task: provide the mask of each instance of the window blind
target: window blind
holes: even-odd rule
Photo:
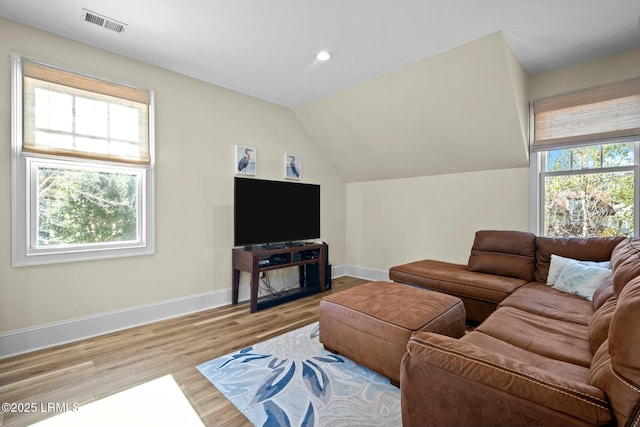
[[[634,79],[599,87],[587,89],[534,101],[533,105],[534,121],[534,136],[533,147],[534,151],[550,150],[592,143],[600,143],[610,140],[632,137],[640,137],[640,78]]]
[[[95,78],[34,62],[23,60],[22,65],[23,87],[23,151],[36,153],[140,164],[150,164],[149,133],[149,108],[151,100],[150,91]]]

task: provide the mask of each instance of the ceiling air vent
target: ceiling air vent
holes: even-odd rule
[[[108,17],[96,13],[86,9],[82,9],[82,19],[85,21],[119,33],[123,32],[128,25]]]

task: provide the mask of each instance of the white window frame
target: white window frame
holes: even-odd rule
[[[16,267],[34,265],[155,254],[155,136],[154,91],[150,89],[149,122],[149,145],[150,163],[146,166],[99,160],[83,159],[60,156],[23,152],[23,109],[22,60],[30,59],[17,54],[12,54],[12,184],[12,265]],[[134,173],[138,176],[138,214],[139,228],[137,241],[112,243],[72,245],[59,245],[49,248],[36,246],[32,237],[37,218],[37,203],[34,203],[35,196],[35,181],[34,166],[47,164],[53,167],[102,170],[106,171]]]
[[[559,176],[628,171],[634,171],[634,226],[633,235],[638,237],[640,229],[640,142],[635,138],[621,138],[617,140],[602,141],[601,144],[606,144],[620,142],[634,142],[634,154],[635,164],[626,166],[560,171],[545,171],[546,159],[547,153],[552,150],[534,152],[531,148],[530,156],[531,198],[530,231],[538,235],[543,235],[545,227],[545,208],[544,204],[545,196],[545,177],[550,176]],[[591,143],[589,144],[579,145],[570,148],[577,148],[590,145],[600,145]]]

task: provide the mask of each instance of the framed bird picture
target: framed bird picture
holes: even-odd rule
[[[236,145],[235,148],[235,168],[236,174],[243,175],[249,175],[256,176],[257,154],[256,149],[252,147]]]
[[[285,156],[285,178],[290,179],[296,179],[296,180],[300,179],[301,173],[301,157],[298,155],[287,153]]]

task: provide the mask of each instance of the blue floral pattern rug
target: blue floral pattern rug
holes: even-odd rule
[[[237,407],[255,426],[336,426],[401,426],[400,390],[389,383],[388,379],[346,358],[326,351],[318,339],[318,322],[199,365],[197,369]]]

